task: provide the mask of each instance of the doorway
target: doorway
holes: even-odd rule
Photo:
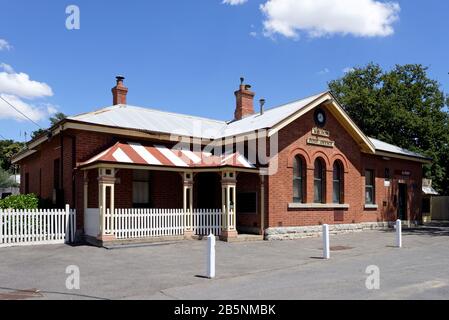
[[[205,172],[203,173],[197,173],[194,178],[194,189],[193,194],[194,202],[194,208],[203,209],[222,209],[221,179],[220,175],[215,172]]]
[[[404,220],[408,220],[407,213],[407,185],[405,184],[399,184],[398,197],[398,219]]]

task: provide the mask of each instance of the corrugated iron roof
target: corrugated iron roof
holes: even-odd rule
[[[71,120],[93,124],[162,133],[180,136],[186,136],[210,139],[217,139],[234,136],[267,128],[271,128],[283,120],[294,114],[328,92],[323,92],[304,99],[266,110],[263,114],[257,113],[237,121],[228,122],[181,114],[127,105],[118,105],[109,107],[96,111],[67,118]],[[370,138],[377,151],[382,151],[422,159],[429,159],[424,156],[419,154],[384,142],[376,139]]]
[[[182,135],[212,139],[227,125],[225,121],[221,121],[179,114],[167,112],[146,108],[124,105],[116,105],[93,112],[83,114],[67,118],[71,120],[79,121],[94,124],[125,128],[177,135]]]
[[[238,121],[228,122],[162,111],[158,110],[127,105],[118,105],[109,107],[96,111],[72,117],[68,117],[68,119],[87,123],[140,130],[162,133],[212,139],[217,139],[241,134],[265,128],[269,128],[306,106],[320,96],[327,92],[324,92],[305,99],[267,110],[262,114],[258,113],[247,117]]]
[[[252,169],[256,167],[251,163],[242,155],[238,153],[229,153],[218,156],[208,152],[195,152],[187,149],[175,148],[169,149],[167,146],[150,144],[146,145],[135,142],[117,142],[114,146],[110,147],[83,163],[78,165],[81,167],[100,162],[141,165],[162,166],[192,168],[227,167],[236,167]]]
[[[377,151],[382,151],[390,153],[399,154],[406,156],[425,159],[429,159],[428,158],[418,153],[402,148],[399,147],[373,138],[368,138],[371,140],[375,147]]]

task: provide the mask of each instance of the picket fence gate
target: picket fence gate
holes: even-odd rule
[[[118,239],[137,239],[153,237],[163,237],[182,236],[185,230],[187,213],[182,209],[114,209],[114,215],[111,214],[111,210],[107,208],[104,224],[106,234],[113,234]],[[196,209],[192,213],[192,226],[193,230],[196,235],[207,235],[211,233],[217,235],[221,235],[222,214],[221,210]]]
[[[76,210],[71,210],[67,205],[65,209],[35,210],[0,210],[0,247],[32,245],[73,243],[75,241],[76,223]]]

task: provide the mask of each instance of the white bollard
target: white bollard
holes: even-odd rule
[[[211,279],[215,278],[215,250],[216,240],[214,235],[212,234],[211,234],[207,237],[208,239],[207,261],[207,278]]]
[[[329,225],[325,224],[323,226],[323,259],[330,259],[330,254],[329,237]]]
[[[398,248],[402,248],[402,224],[401,220],[398,219],[396,222],[396,245]]]

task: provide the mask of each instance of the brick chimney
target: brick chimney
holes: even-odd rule
[[[236,107],[234,117],[235,120],[240,120],[250,115],[254,114],[254,102],[253,104],[255,93],[250,90],[252,86],[244,84],[244,78],[240,78],[241,82],[239,90],[235,92],[236,100]]]
[[[125,78],[122,76],[117,76],[116,78],[117,84],[113,89],[112,87],[113,101],[113,105],[123,104],[127,104],[127,99],[128,88],[126,88],[123,84],[123,82]]]

